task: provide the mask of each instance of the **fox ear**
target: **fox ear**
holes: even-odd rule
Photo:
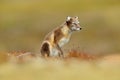
[[[70,21],[71,17],[69,16],[68,16],[66,21]]]

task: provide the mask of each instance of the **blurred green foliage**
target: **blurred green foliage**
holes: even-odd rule
[[[82,50],[86,51],[90,53],[101,53],[99,54],[106,53],[111,53],[120,52],[120,4],[120,0],[0,0],[0,51],[28,50],[31,51],[39,52],[40,45],[42,40],[43,40],[44,36],[54,28],[60,25],[65,21],[67,15],[68,16],[79,16],[80,23],[83,28],[84,29],[80,32],[73,33],[70,43],[65,46],[65,48],[70,48],[69,46],[73,47],[73,43],[75,47],[76,46],[80,46],[80,50]]]

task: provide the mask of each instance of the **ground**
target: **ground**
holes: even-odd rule
[[[7,53],[9,55],[5,55],[6,53],[1,53],[0,64],[0,79],[3,80],[49,80],[75,80],[97,80],[120,80],[120,55],[117,54],[115,55],[97,56],[89,55],[85,53],[81,53],[75,50],[70,52],[69,53],[64,59],[58,58],[42,58],[38,55],[35,55],[29,52],[17,52]],[[21,55],[22,54],[28,54],[26,55],[22,55],[23,57],[20,56],[20,58],[15,56]]]

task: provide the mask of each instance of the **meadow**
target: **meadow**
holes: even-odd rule
[[[0,0],[0,80],[57,80],[112,80],[120,80],[120,0],[57,0],[4,0]],[[56,27],[60,25],[65,21],[67,16],[79,16],[80,24],[83,29],[79,32],[73,33],[72,37],[69,43],[62,48],[66,56],[64,59],[58,58],[43,58],[39,56],[39,52],[40,46],[46,34]],[[18,56],[22,54],[24,56]]]
[[[88,58],[88,56],[79,56],[78,53],[74,53],[74,55],[70,55],[63,59],[59,58],[43,58],[38,56],[34,57],[28,56],[23,56],[23,58],[22,59],[17,57],[12,56],[8,56],[4,55],[6,53],[1,53],[0,64],[0,80],[57,80],[55,79],[60,80],[78,80],[82,79],[83,80],[120,80],[120,55],[112,55],[96,58],[92,56],[91,58],[90,54]]]

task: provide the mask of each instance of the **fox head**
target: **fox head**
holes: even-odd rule
[[[66,20],[66,23],[68,27],[71,31],[78,31],[82,29],[80,25],[79,26],[79,21],[77,16],[75,17],[70,17],[68,16]]]

